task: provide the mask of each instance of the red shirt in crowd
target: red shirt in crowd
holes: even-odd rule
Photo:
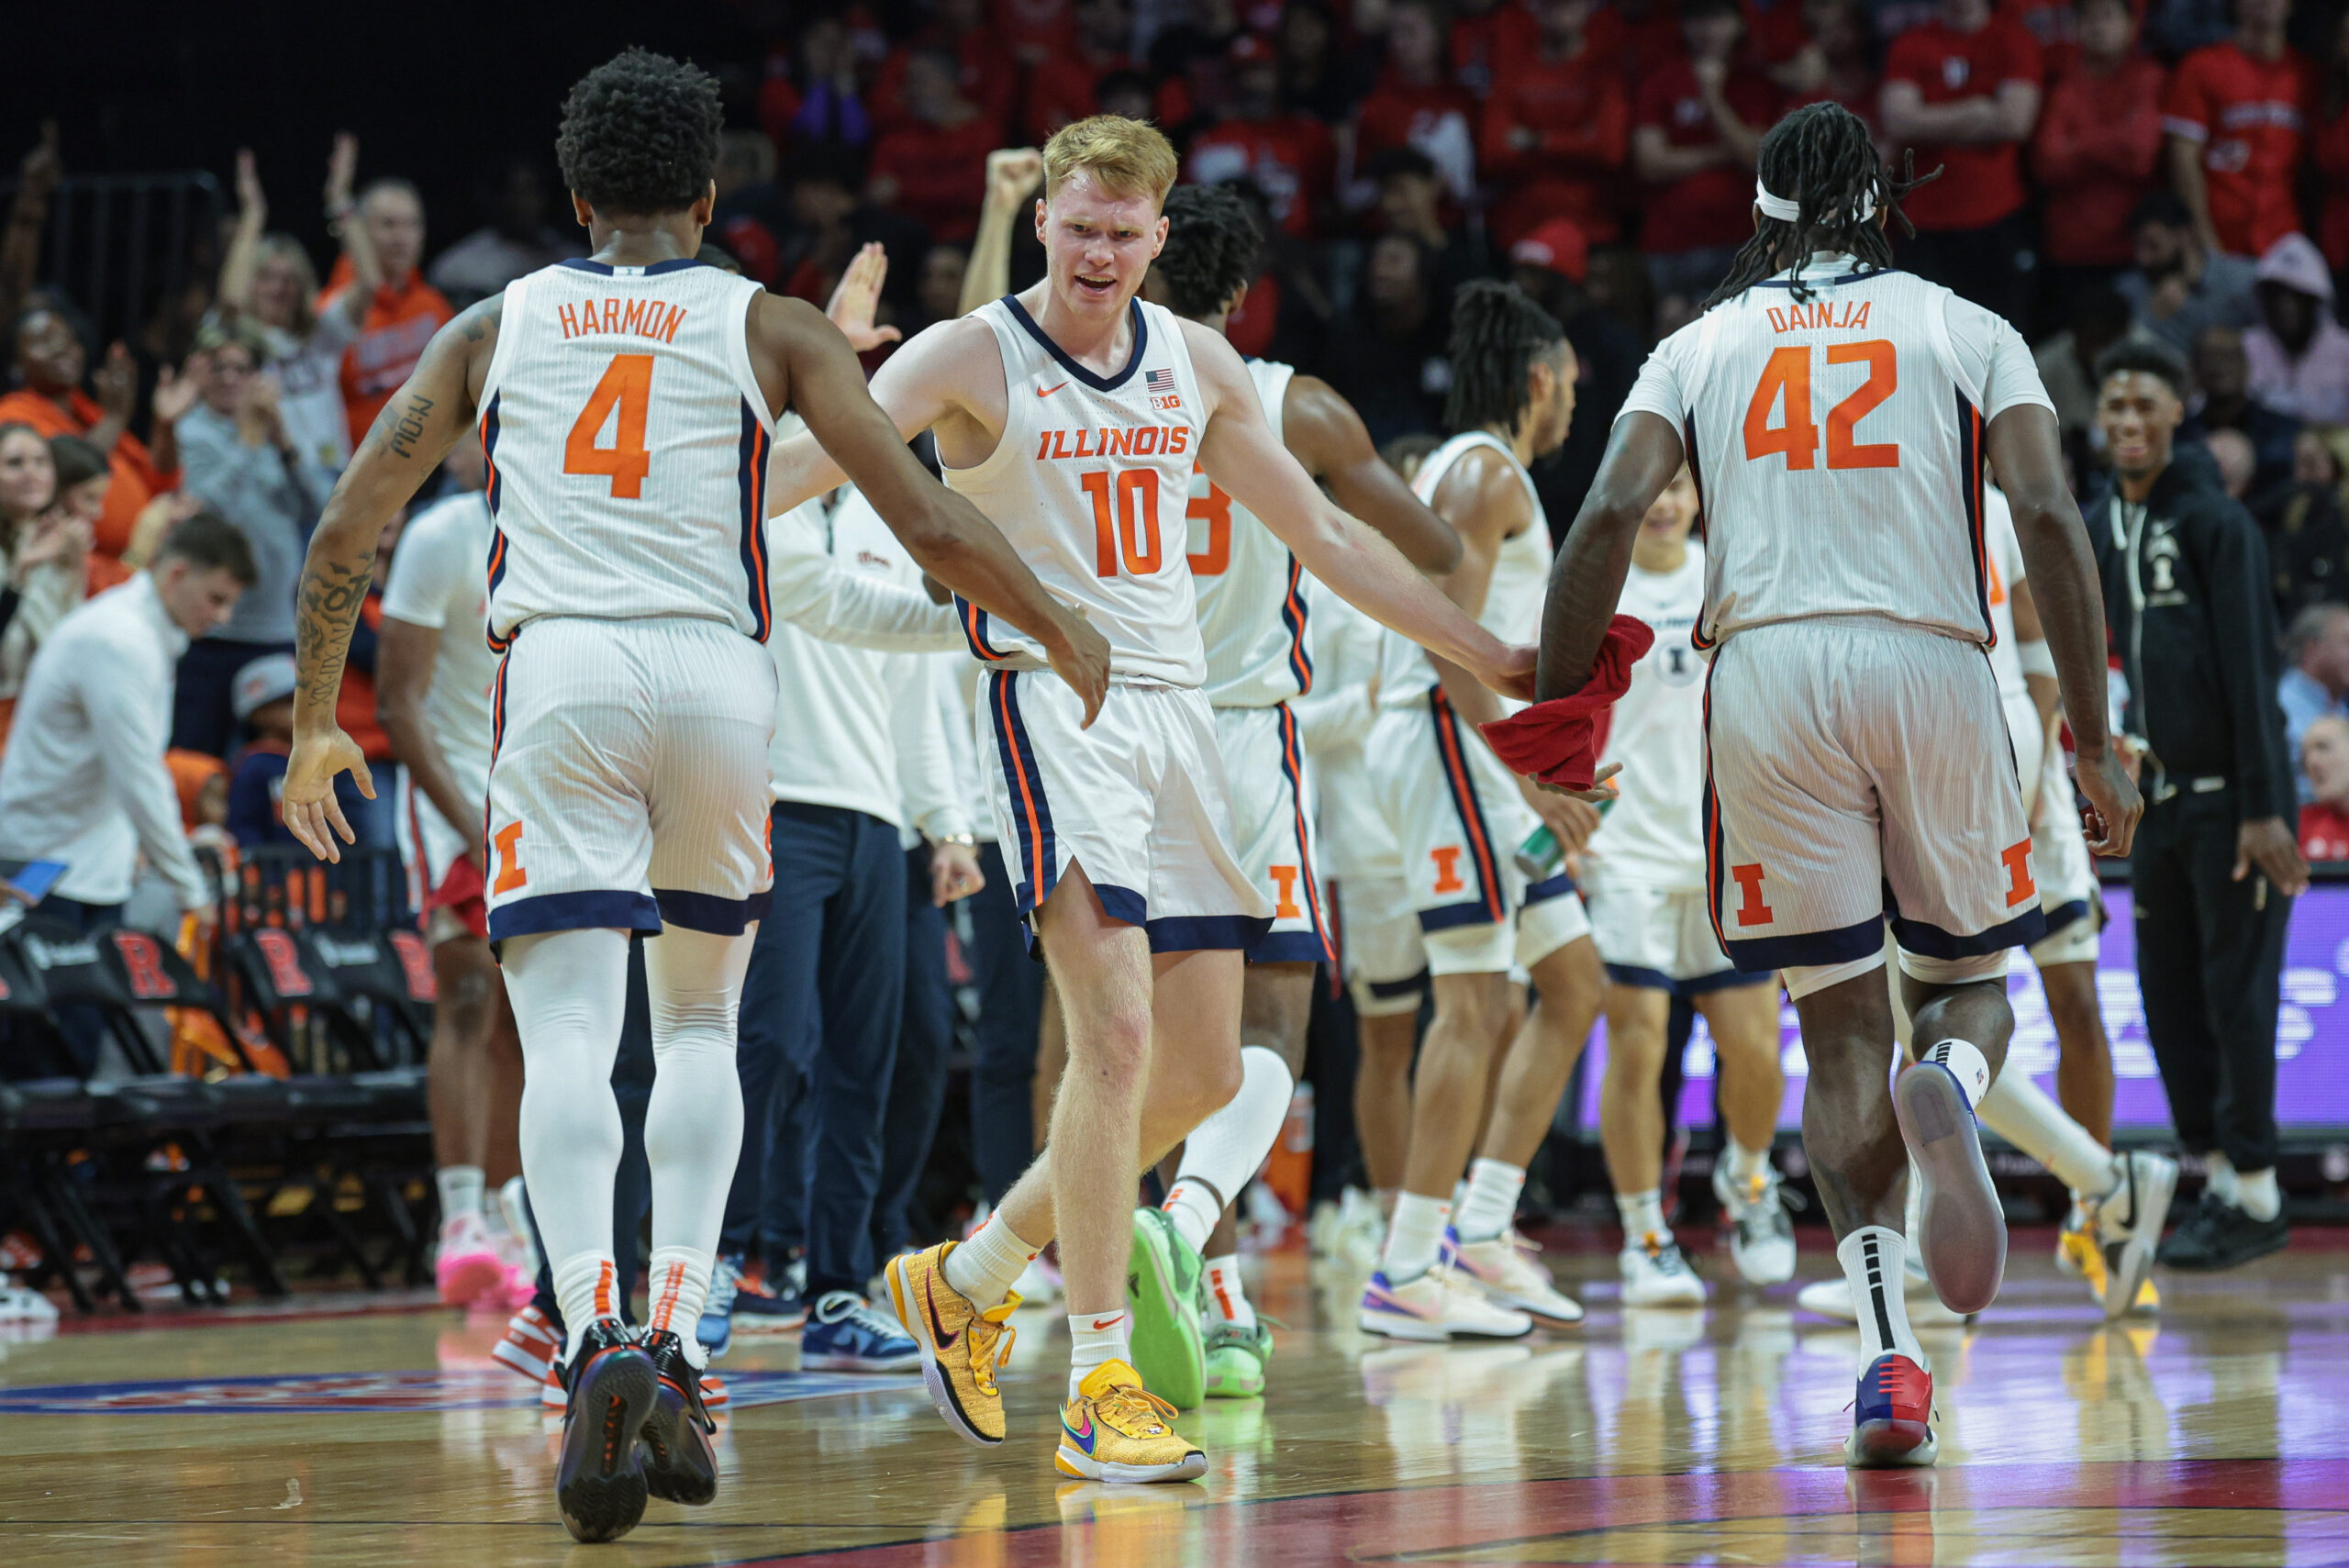
[[[1645,203],[1641,249],[1660,254],[1740,244],[1752,234],[1753,170],[1737,161],[1724,161],[1652,190]],[[1636,125],[1659,129],[1675,148],[1719,148],[1723,142],[1705,103],[1692,63],[1684,54],[1644,81],[1639,91]],[[1781,94],[1765,76],[1740,69],[1731,72],[1723,93],[1739,118],[1757,133],[1779,117]]]
[[[1747,45],[1754,59],[1765,65],[1775,67],[1792,60],[1810,39],[1800,0],[1743,0],[1742,9],[1746,26]]]
[[[1592,243],[1609,243],[1620,234],[1612,195],[1615,177],[1627,161],[1631,116],[1630,100],[1620,74],[1609,61],[1587,46],[1573,59],[1544,60],[1534,54],[1497,80],[1486,109],[1478,152],[1479,170],[1500,180],[1505,190],[1491,220],[1495,237],[1504,249],[1553,217],[1571,217]],[[1520,130],[1530,134],[1529,145],[1519,145]]]
[[[380,286],[370,304],[361,331],[343,355],[340,379],[352,449],[358,450],[384,406],[413,372],[433,334],[455,314],[444,295],[426,282],[420,270],[412,272],[401,286]],[[339,257],[316,308],[324,313],[353,280],[348,257]]]
[[[2199,144],[2210,219],[2224,250],[2256,257],[2285,234],[2299,228],[2294,187],[2314,82],[2314,71],[2305,58],[2288,49],[2274,62],[2256,60],[2230,40],[2195,50],[2179,64],[2162,107],[2165,130]]]
[[[1003,144],[999,123],[983,113],[952,128],[916,121],[888,132],[876,144],[868,168],[871,179],[894,181],[896,189],[885,205],[925,227],[934,240],[955,243],[968,242],[975,233],[979,206],[985,189],[985,164],[988,152]]]
[[[1458,117],[1472,144],[1479,113],[1475,98],[1464,88],[1450,82],[1423,86],[1406,83],[1389,71],[1360,106],[1356,125],[1356,166],[1366,167],[1376,153],[1417,144],[1433,136],[1447,117]]]
[[[2040,85],[2043,72],[2039,48],[2030,32],[2011,17],[1994,15],[1984,28],[1971,34],[1957,32],[1937,19],[1903,35],[1892,42],[1883,80],[1914,83],[1928,106],[1995,95],[2010,81]],[[1962,230],[1981,228],[2009,217],[2025,205],[2019,142],[1919,145],[1914,149],[1920,172],[1942,166],[1943,177],[1917,189],[1901,205],[1920,230]]]
[[[1623,8],[1618,4],[1603,4],[1592,13],[1586,32],[1589,51],[1612,62],[1631,92],[1636,94],[1638,85],[1685,55],[1685,45],[1678,20],[1677,0],[1642,0],[1635,14]],[[1504,74],[1509,61],[1503,61]]]
[[[990,21],[1002,42],[1020,60],[1039,63],[1074,46],[1075,31],[1072,0],[996,0],[990,8]]]
[[[1315,212],[1333,188],[1337,151],[1329,128],[1318,120],[1297,114],[1281,113],[1262,120],[1229,120],[1217,124],[1194,139],[1189,156],[1188,179],[1205,185],[1248,179],[1265,194],[1273,218],[1292,237],[1309,238],[1315,233]]]
[[[126,429],[108,454],[111,482],[94,529],[95,541],[92,556],[91,592],[120,581],[118,559],[130,543],[139,515],[154,496],[179,487],[179,471],[158,468],[148,445]],[[83,436],[103,420],[106,412],[97,402],[76,387],[68,393],[64,409],[39,393],[22,389],[0,396],[0,423],[23,422],[47,439],[66,434]],[[108,563],[107,571],[98,570],[101,562]]]
[[[1531,59],[1540,50],[1540,25],[1522,0],[1504,0],[1479,15],[1456,14],[1450,28],[1451,60],[1456,81],[1480,99],[1488,95],[1497,75],[1512,62]]]
[[[984,122],[996,126],[1010,125],[1019,75],[1009,51],[988,29],[975,28],[958,37],[929,36],[892,50],[883,62],[868,101],[876,128],[885,132],[912,124],[914,117],[904,102],[903,86],[907,65],[916,46],[942,50],[953,54],[958,61],[957,83],[961,95],[981,108]]]
[[[2317,238],[2330,265],[2337,272],[2349,268],[2349,106],[2345,106],[2315,127],[2312,157],[2324,194]]]
[[[2299,846],[2303,858],[2310,862],[2349,861],[2349,814],[2331,803],[2320,801],[2302,806],[2299,821]]]
[[[1074,43],[1052,56],[1030,74],[1023,107],[1022,128],[1031,142],[1040,146],[1062,127],[1098,113],[1098,85],[1117,71],[1139,69],[1135,61],[1126,55],[1094,56]]]
[[[2082,67],[2056,77],[2047,92],[2033,142],[2033,166],[2043,189],[2043,244],[2048,260],[2059,266],[2127,266],[2133,255],[2130,219],[2135,206],[2150,187],[2161,156],[2162,132],[2159,106],[2165,73],[2154,61],[2134,54],[2102,76]]]

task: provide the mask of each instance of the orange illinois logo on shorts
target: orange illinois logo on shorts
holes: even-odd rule
[[[1436,866],[1436,880],[1432,891],[1437,894],[1457,893],[1464,889],[1465,884],[1459,873],[1458,863],[1464,851],[1462,846],[1453,845],[1432,849],[1430,853]]]
[[[2027,839],[2002,851],[1999,858],[2008,874],[2007,905],[2010,908],[2035,898],[2037,894],[2030,860],[2031,840]]]
[[[1764,900],[1761,888],[1765,869],[1758,863],[1731,866],[1731,873],[1741,890],[1742,899],[1736,917],[1737,924],[1742,928],[1768,923],[1774,918],[1774,911]]]
[[[503,895],[527,886],[528,875],[519,860],[518,841],[523,832],[523,824],[515,822],[499,828],[492,839],[498,863],[497,874],[491,889],[492,895]]]
[[[1276,893],[1275,918],[1290,919],[1303,917],[1304,911],[1296,899],[1299,868],[1294,865],[1272,865],[1269,870]]]

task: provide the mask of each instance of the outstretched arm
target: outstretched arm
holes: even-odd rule
[[[1531,649],[1507,647],[1460,609],[1381,536],[1330,503],[1268,428],[1240,356],[1220,335],[1184,323],[1196,373],[1209,404],[1209,417],[1198,461],[1214,483],[1263,520],[1318,579],[1373,618],[1470,673],[1477,681],[1507,695],[1526,695]]]
[[[345,844],[357,841],[332,794],[335,775],[348,770],[371,799],[372,779],[359,746],[336,724],[335,712],[352,630],[367,596],[379,538],[394,514],[407,502],[471,426],[498,328],[503,295],[483,300],[441,328],[429,344],[415,373],[385,406],[329,496],[310,542],[296,595],[296,674],[295,738],[284,784],[284,820],[298,840],[322,858],[339,862],[338,834]]]
[[[1620,596],[1637,531],[1651,505],[1671,482],[1685,460],[1681,433],[1663,417],[1639,409],[1616,421],[1598,473],[1554,563],[1545,602],[1536,695],[1542,701],[1573,695],[1586,684]]]
[[[1437,574],[1451,573],[1461,563],[1462,545],[1457,534],[1417,496],[1401,476],[1380,458],[1357,412],[1340,394],[1320,379],[1300,373],[1289,383],[1283,411],[1282,439],[1311,475],[1325,483],[1341,508],[1385,536],[1416,568]]]
[[[885,380],[868,389],[860,365],[841,332],[803,302],[765,296],[753,315],[755,339],[786,369],[793,405],[808,424],[808,435],[778,445],[774,463],[792,465],[794,488],[829,470],[852,479],[918,565],[933,578],[1039,642],[1053,668],[1084,699],[1089,726],[1106,691],[1109,665],[1107,641],[1076,614],[1054,600],[998,530],[971,502],[947,490],[912,456],[906,440],[946,413],[944,396],[934,390],[948,373],[923,343],[948,335],[935,330],[918,335],[885,366]],[[875,399],[885,384],[899,393],[887,412]],[[832,476],[815,495],[840,483]],[[886,374],[910,359],[907,371]]]
[[[2084,524],[2063,474],[2060,430],[2053,412],[2037,404],[2019,404],[1998,414],[1988,424],[1986,449],[1994,477],[2009,500],[2037,614],[2053,655],[2066,718],[2073,730],[2079,785],[2099,820],[2089,825],[2091,849],[2100,855],[2126,855],[2143,806],[2137,791],[2126,775],[2108,731],[2106,689],[2108,645],[2101,591]]]

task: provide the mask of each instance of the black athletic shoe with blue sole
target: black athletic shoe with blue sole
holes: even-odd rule
[[[639,1435],[655,1406],[660,1379],[651,1359],[618,1320],[598,1318],[585,1331],[577,1355],[563,1373],[569,1395],[557,1474],[557,1499],[563,1521],[574,1539],[583,1542],[610,1541],[624,1536],[640,1521],[649,1494]]]

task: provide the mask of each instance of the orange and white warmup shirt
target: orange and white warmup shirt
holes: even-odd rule
[[[1030,916],[1079,862],[1109,916],[1147,929],[1153,951],[1248,948],[1265,933],[1275,908],[1234,855],[1230,790],[1203,683],[1208,675],[1187,544],[1190,486],[1207,416],[1178,318],[1138,299],[1130,305],[1130,353],[1118,373],[1097,375],[1065,353],[1015,298],[1005,297],[973,313],[991,328],[1003,361],[1006,421],[995,450],[975,466],[943,469],[944,482],[992,519],[1050,593],[1078,608],[1111,646],[1112,688],[1090,729],[1075,694],[1051,673],[1037,643],[963,600],[956,603],[972,653],[989,672],[979,694],[978,749],[1019,908]]]
[[[771,624],[763,502],[774,421],[751,368],[746,324],[760,285],[687,259],[637,269],[573,260],[509,284],[482,402],[481,436],[489,462],[488,639],[505,656],[492,695],[489,927],[492,939],[597,926],[657,932],[667,922],[721,935],[739,934],[764,914],[773,878],[767,850],[768,745],[774,721],[776,673],[763,644]]]
[[[1800,301],[1790,272],[1759,284],[1668,338],[1651,356],[1618,419],[1654,414],[1680,432],[1706,517],[1707,589],[1695,644],[1716,650],[1707,701],[1709,893],[1717,935],[1742,971],[1835,966],[1881,953],[1880,920],[1889,914],[1904,952],[1943,962],[1982,960],[2041,934],[2028,833],[1996,683],[1983,651],[1994,638],[1986,550],[1984,431],[1991,420],[2025,404],[2052,408],[2025,343],[2005,320],[1904,272],[1866,270],[1848,256],[1819,254],[1802,267]]]

